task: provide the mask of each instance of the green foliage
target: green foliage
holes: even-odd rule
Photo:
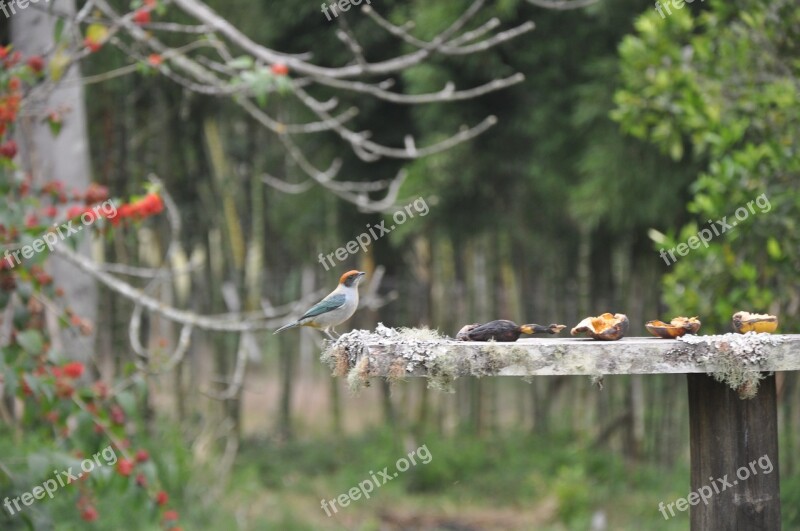
[[[787,529],[793,529],[800,528],[800,503],[792,500],[800,500],[800,474],[787,477],[782,476],[781,480],[782,510],[782,525]]]
[[[689,10],[678,10],[664,20],[650,12],[637,19],[636,34],[626,38],[620,47],[624,87],[616,93],[614,117],[626,132],[651,142],[677,160],[687,157],[687,149],[704,167],[694,180],[688,211],[696,218],[657,246],[670,249],[710,223],[727,216],[730,222],[738,210],[764,196],[768,208],[752,210],[745,220],[740,218],[736,229],[716,237],[707,249],[701,248],[680,259],[664,279],[665,301],[675,314],[701,314],[712,329],[723,330],[735,310],[780,312],[784,330],[800,322],[789,310],[794,303],[791,294],[797,292],[800,263],[800,239],[796,230],[800,201],[796,190],[800,180],[800,141],[796,133],[800,124],[799,74],[797,27],[800,17],[800,8],[795,1],[766,2],[746,1],[734,3],[710,2],[711,10],[696,16]]]

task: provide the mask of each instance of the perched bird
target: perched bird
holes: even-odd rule
[[[523,334],[531,335],[544,333],[551,334],[557,334],[566,327],[564,325],[552,324],[546,327],[538,324],[528,324],[520,325],[508,320],[496,320],[481,325],[477,324],[467,325],[460,330],[456,337],[457,340],[466,341],[487,341],[492,340],[500,342],[514,342]]]
[[[355,270],[351,270],[341,276],[339,285],[336,289],[315,305],[296,321],[280,328],[274,332],[276,334],[284,330],[300,326],[309,326],[323,331],[329,338],[334,339],[334,337],[330,332],[334,327],[348,320],[354,313],[358,306],[359,301],[358,284],[366,273]]]

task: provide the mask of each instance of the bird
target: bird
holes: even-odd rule
[[[303,326],[308,326],[323,331],[330,339],[336,339],[330,332],[337,326],[348,320],[357,309],[359,301],[358,284],[366,273],[356,270],[350,270],[342,275],[337,288],[307,311],[297,320],[281,327],[274,332],[274,335],[287,329]]]
[[[508,320],[496,320],[481,325],[477,324],[467,325],[460,330],[456,337],[457,340],[466,341],[487,341],[492,340],[500,342],[514,342],[523,334],[531,335],[544,333],[551,334],[558,334],[566,325],[552,324],[546,327],[538,324],[528,324],[520,325]]]

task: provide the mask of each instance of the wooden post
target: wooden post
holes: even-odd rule
[[[701,501],[690,508],[691,529],[697,531],[705,530],[768,531],[781,529],[776,395],[775,376],[769,376],[760,381],[757,396],[743,400],[729,387],[704,374],[687,374],[690,415],[691,492],[702,493],[701,489],[707,486],[712,492],[706,504]]]

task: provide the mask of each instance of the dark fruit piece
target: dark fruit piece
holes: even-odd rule
[[[457,340],[466,341],[488,341],[492,340],[500,342],[513,342],[517,340],[522,333],[531,335],[539,333],[556,334],[565,328],[565,325],[552,324],[546,327],[538,324],[530,324],[520,325],[508,320],[497,320],[482,324],[473,324],[464,326],[459,332],[456,337]]]

